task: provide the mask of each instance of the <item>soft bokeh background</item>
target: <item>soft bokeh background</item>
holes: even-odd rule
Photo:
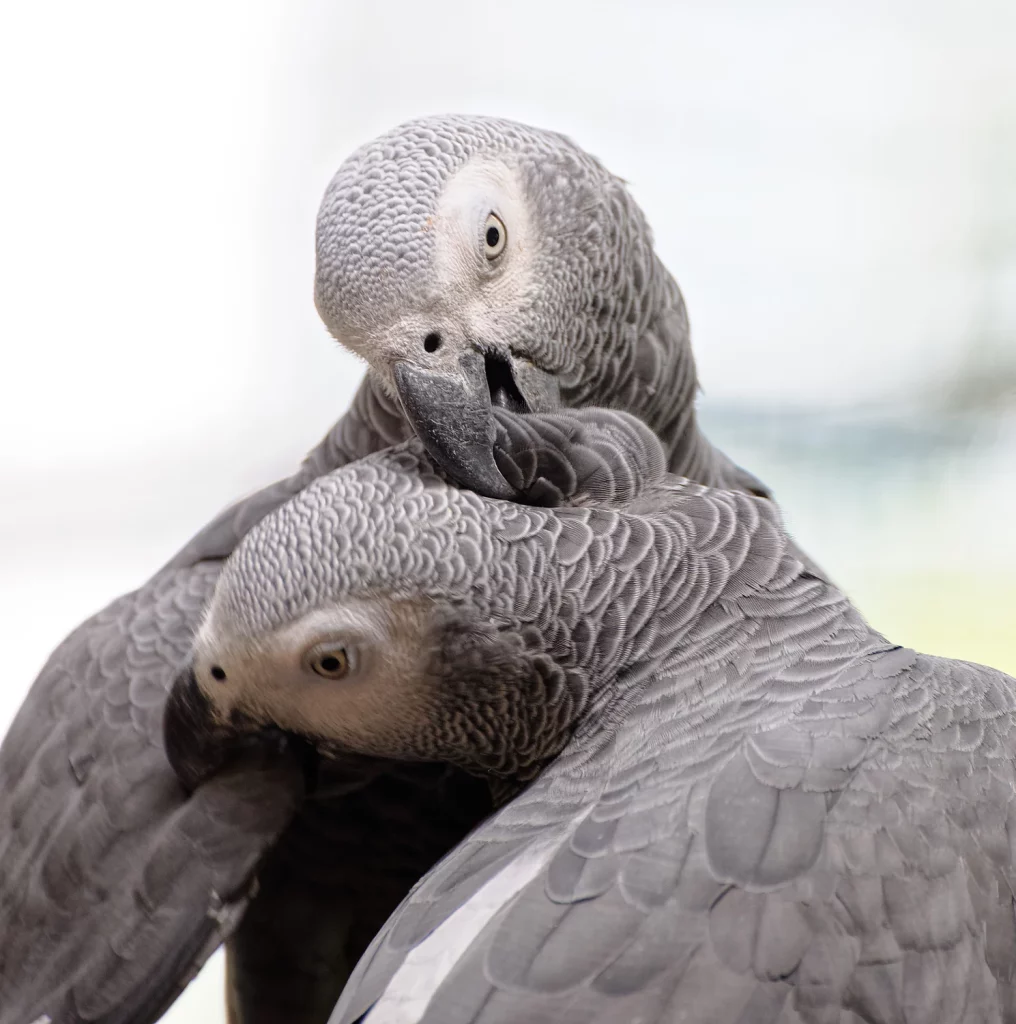
[[[566,131],[628,180],[653,222],[660,250],[686,291],[704,388],[703,419],[730,453],[777,488],[792,528],[883,632],[900,642],[1016,670],[1016,8],[1010,0],[839,0],[821,5],[747,0],[618,3],[316,0],[181,0],[171,5],[59,0],[6,6],[0,31],[0,275],[0,615],[5,643],[0,728],[5,727],[50,649],[85,616],[143,580],[224,503],[290,470],[344,408],[362,371],[327,338],[311,304],[313,215],[330,173],[355,146],[407,117],[448,110],[496,113]],[[222,1021],[218,957],[166,1018],[178,1024]]]

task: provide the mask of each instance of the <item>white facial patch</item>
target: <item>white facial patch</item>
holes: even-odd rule
[[[531,281],[535,238],[530,208],[515,171],[502,161],[477,156],[450,179],[442,194],[430,227],[435,234],[434,268],[444,296],[453,295],[456,312],[464,319],[463,327],[474,337],[489,337],[500,315],[510,314],[510,309],[527,291]],[[495,260],[486,260],[484,238],[489,216],[494,213],[503,224],[507,238],[503,249]]]

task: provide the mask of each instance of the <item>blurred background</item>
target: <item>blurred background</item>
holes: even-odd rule
[[[335,167],[359,144],[406,118],[445,110],[497,114],[567,132],[630,183],[688,300],[703,389],[702,417],[714,441],[775,488],[793,532],[893,641],[1016,671],[1016,9],[1010,0],[837,0],[824,4],[737,0],[661,3],[332,2],[308,0],[181,0],[171,5],[62,0],[6,6],[0,26],[0,136],[6,156],[0,166],[0,500],[0,619],[6,640],[1,732],[51,649],[81,619],[141,582],[225,503],[291,470],[344,409],[363,371],[328,338],[312,307],[313,227],[318,200]],[[219,957],[165,1019],[176,1024],[223,1021]]]

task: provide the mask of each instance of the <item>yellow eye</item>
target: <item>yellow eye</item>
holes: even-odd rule
[[[484,229],[484,255],[489,260],[494,260],[501,254],[507,244],[507,232],[504,224],[496,214],[490,213],[486,221]]]
[[[321,677],[334,680],[343,678],[349,671],[349,659],[344,648],[338,647],[325,647],[311,652],[307,658],[307,663],[311,670]]]

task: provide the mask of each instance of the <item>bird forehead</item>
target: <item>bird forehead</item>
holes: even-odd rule
[[[446,562],[463,545],[463,529],[470,536],[481,529],[483,502],[471,494],[460,492],[421,470],[411,453],[394,451],[354,463],[314,482],[293,500],[256,525],[242,540],[223,568],[212,602],[221,623],[244,636],[279,628],[323,604],[379,589],[418,593],[448,584]]]
[[[317,289],[319,306],[330,327],[340,330],[375,329],[387,313],[439,291],[449,268],[440,251],[447,250],[449,221],[458,225],[466,211],[485,217],[493,204],[521,205],[522,177],[513,170],[522,162],[540,167],[541,155],[567,148],[563,138],[513,122],[487,118],[436,117],[408,123],[360,148],[343,163],[329,185],[318,215],[317,247],[318,253]]]
[[[431,224],[449,180],[458,180],[457,172],[479,155],[493,158],[505,149],[508,140],[491,131],[477,132],[478,124],[470,120],[440,119],[411,123],[364,146],[345,161],[328,186],[319,215],[319,244],[326,251],[348,248],[368,264],[372,249],[387,262],[415,263],[426,257]]]
[[[488,166],[495,176],[508,159],[528,155],[534,159],[566,146],[564,138],[513,122],[481,117],[437,117],[407,123],[368,143],[357,150],[342,164],[328,187],[323,213],[333,206],[375,208],[383,206],[392,213],[404,215],[412,209],[414,200],[430,201],[432,207],[448,182],[464,165]]]

